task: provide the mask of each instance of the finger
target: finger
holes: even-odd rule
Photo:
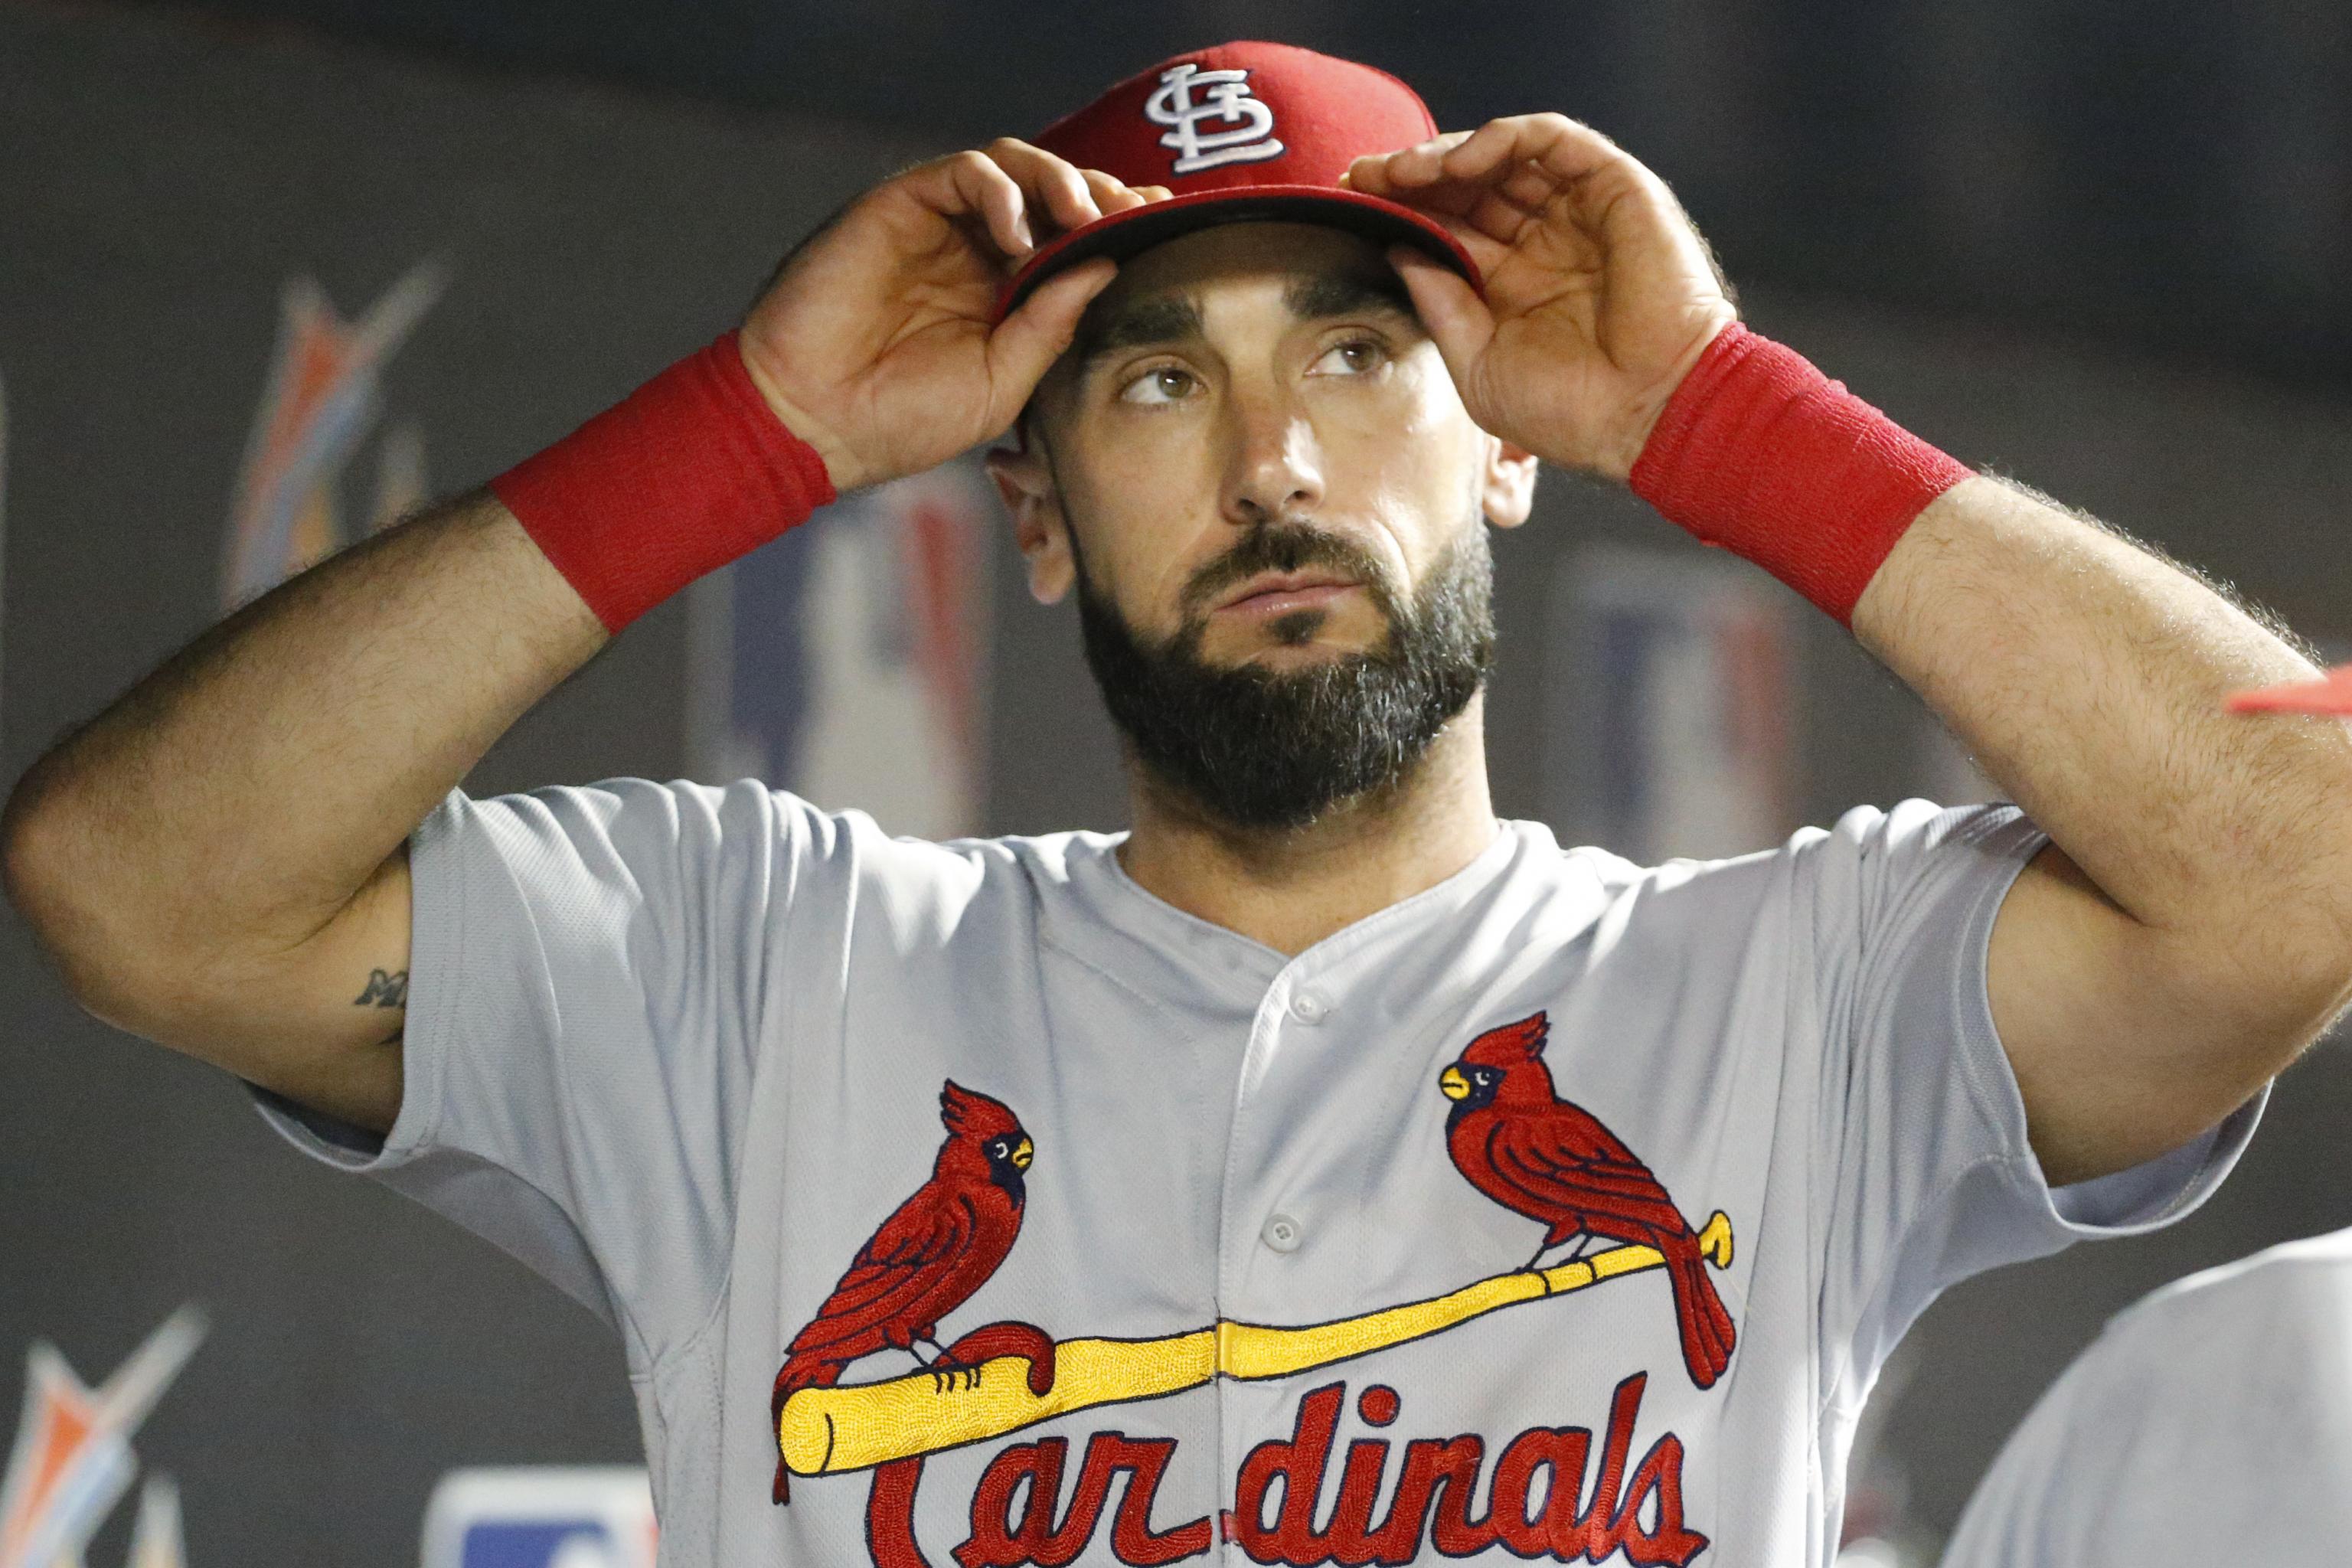
[[[1385,195],[1387,199],[1428,214],[1457,218],[1464,216],[1478,198],[1479,192],[1458,184],[1443,184],[1430,187],[1392,189]]]
[[[1171,198],[1173,192],[1165,185],[1153,184],[1145,186],[1130,187],[1143,195],[1148,203],[1155,203],[1166,201]]]
[[[1440,190],[1451,188],[1476,193],[1462,215],[1465,221],[1481,231],[1507,241],[1517,238],[1528,224],[1545,221],[1560,187],[1548,176],[1530,168],[1509,177],[1500,186],[1475,184],[1454,187],[1432,187]]]
[[[991,333],[986,351],[991,387],[992,437],[1009,425],[1058,355],[1069,345],[1087,306],[1116,276],[1117,265],[1107,258],[1098,258],[1070,268],[1042,284]]]
[[[1475,234],[1508,246],[1517,239],[1528,224],[1542,217],[1541,206],[1527,207],[1491,187],[1481,184],[1451,181],[1425,187],[1396,190],[1389,198],[1444,223],[1454,232]]]
[[[1443,153],[1443,177],[1419,191],[1400,193],[1399,200],[1450,215],[1478,233],[1499,239],[1523,236],[1527,228],[1504,205],[1488,205],[1489,196],[1548,223],[1564,219],[1566,227],[1639,270],[1651,255],[1672,253],[1676,270],[1686,270],[1684,251],[1704,255],[1704,243],[1662,180],[1600,132],[1559,114],[1540,114],[1491,121]]]
[[[1539,212],[1559,187],[1559,183],[1538,165],[1524,163],[1519,165],[1498,185],[1494,187],[1495,193],[1532,213]]]
[[[1355,159],[1342,179],[1349,187],[1373,195],[1392,196],[1399,190],[1426,185],[1440,176],[1444,153],[1467,137],[1470,132],[1453,132],[1402,150]]]
[[[1084,169],[1081,173],[1099,211],[1106,216],[1143,205],[1148,199],[1141,192],[1132,189],[1108,174],[1098,170]]]
[[[1458,387],[1462,385],[1496,332],[1494,317],[1475,289],[1460,274],[1414,247],[1396,245],[1387,253],[1412,297],[1417,311]]]
[[[1492,121],[1472,132],[1451,132],[1404,150],[1356,160],[1342,180],[1352,188],[1384,196],[1457,182],[1510,185],[1515,200],[1540,200],[1534,175],[1553,184],[1578,179],[1614,161],[1633,161],[1605,135],[1563,115],[1549,113],[1509,117]]]
[[[1591,128],[1556,112],[1504,118],[1490,121],[1443,154],[1445,175],[1468,180],[1490,179],[1498,170],[1516,174],[1521,164],[1533,164],[1558,181],[1578,180],[1612,163],[1632,160],[1612,141]]]
[[[1423,209],[1465,213],[1484,200],[1500,197],[1531,215],[1538,214],[1561,188],[1561,184],[1534,165],[1527,165],[1501,181],[1442,179],[1423,186],[1396,189],[1388,198]]]
[[[908,181],[908,193],[940,214],[952,220],[976,216],[982,220],[992,241],[1008,257],[1018,260],[1035,248],[1021,187],[1001,166],[979,152],[958,153],[916,172]]]
[[[1401,189],[1391,199],[1421,211],[1456,219],[1507,239],[1526,222],[1542,216],[1548,201],[1558,190],[1557,184],[1539,174],[1528,182],[1513,182],[1510,190],[1482,182],[1446,180],[1423,187]]]
[[[1528,224],[1535,220],[1535,215],[1492,192],[1484,192],[1462,217],[1465,224],[1480,233],[1506,245],[1515,243]]]
[[[1103,215],[1084,174],[1072,163],[1013,137],[992,142],[985,154],[1013,177],[1030,198],[1033,208],[1042,211],[1066,231],[1097,220]]]
[[[1496,268],[1504,264],[1511,253],[1511,245],[1485,234],[1463,219],[1448,214],[1426,212],[1423,215],[1428,216],[1448,234],[1467,254],[1481,274],[1491,279]],[[1415,254],[1427,255],[1426,251],[1409,247]]]

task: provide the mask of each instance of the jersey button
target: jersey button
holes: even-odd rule
[[[1293,997],[1289,1006],[1292,1016],[1300,1022],[1310,1026],[1318,1024],[1328,1015],[1329,1005],[1324,998],[1313,992],[1301,992]]]
[[[1276,1213],[1268,1217],[1262,1228],[1261,1237],[1266,1246],[1276,1252],[1286,1254],[1295,1251],[1300,1243],[1303,1234],[1299,1222],[1286,1214]]]

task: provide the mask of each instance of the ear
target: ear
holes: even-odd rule
[[[1538,462],[1534,454],[1490,435],[1485,437],[1486,449],[1480,475],[1480,504],[1486,520],[1496,527],[1511,528],[1524,523],[1530,515]]]
[[[997,447],[985,454],[986,468],[1013,523],[1016,542],[1025,562],[1031,594],[1040,604],[1056,604],[1070,591],[1075,573],[1066,521],[1050,468],[1033,440],[1018,449]]]

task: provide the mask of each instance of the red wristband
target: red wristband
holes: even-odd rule
[[[667,370],[563,439],[490,481],[490,488],[607,628],[614,633],[694,580],[773,539],[835,498],[823,459],[774,416],[743,363],[733,331]]]
[[[1793,352],[1733,323],[1713,341],[1671,397],[1630,475],[1631,489],[1659,511],[1707,544],[1727,549],[1757,563],[1843,624],[1880,565],[1919,511],[1972,470],[1905,430]]]

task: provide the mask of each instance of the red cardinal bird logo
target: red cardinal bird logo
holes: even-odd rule
[[[1573,1237],[1653,1246],[1662,1255],[1671,1282],[1686,1368],[1698,1388],[1710,1387],[1728,1366],[1736,1341],[1735,1326],[1706,1272],[1703,1261],[1712,1255],[1718,1267],[1728,1266],[1729,1227],[1711,1221],[1704,1235],[1695,1233],[1656,1178],[1617,1137],[1585,1110],[1558,1097],[1542,1055],[1549,1034],[1548,1016],[1541,1013],[1486,1032],[1439,1075],[1439,1090],[1454,1102],[1447,1124],[1448,1151],[1456,1168],[1479,1191],[1506,1207],[1548,1226],[1529,1268],[1548,1251]]]
[[[1034,1159],[1034,1142],[1004,1103],[947,1080],[940,1094],[942,1122],[948,1131],[929,1180],[894,1211],[865,1244],[814,1317],[793,1336],[772,1397],[771,1429],[789,1395],[800,1388],[834,1385],[850,1363],[886,1348],[906,1351],[942,1381],[956,1374],[976,1383],[978,1371],[951,1360],[936,1337],[938,1321],[970,1298],[1003,1263],[1019,1234],[1025,1199],[1024,1173]],[[786,1472],[780,1464],[772,1494],[777,1504],[788,1501]],[[935,1354],[927,1362],[915,1346],[930,1345]]]

